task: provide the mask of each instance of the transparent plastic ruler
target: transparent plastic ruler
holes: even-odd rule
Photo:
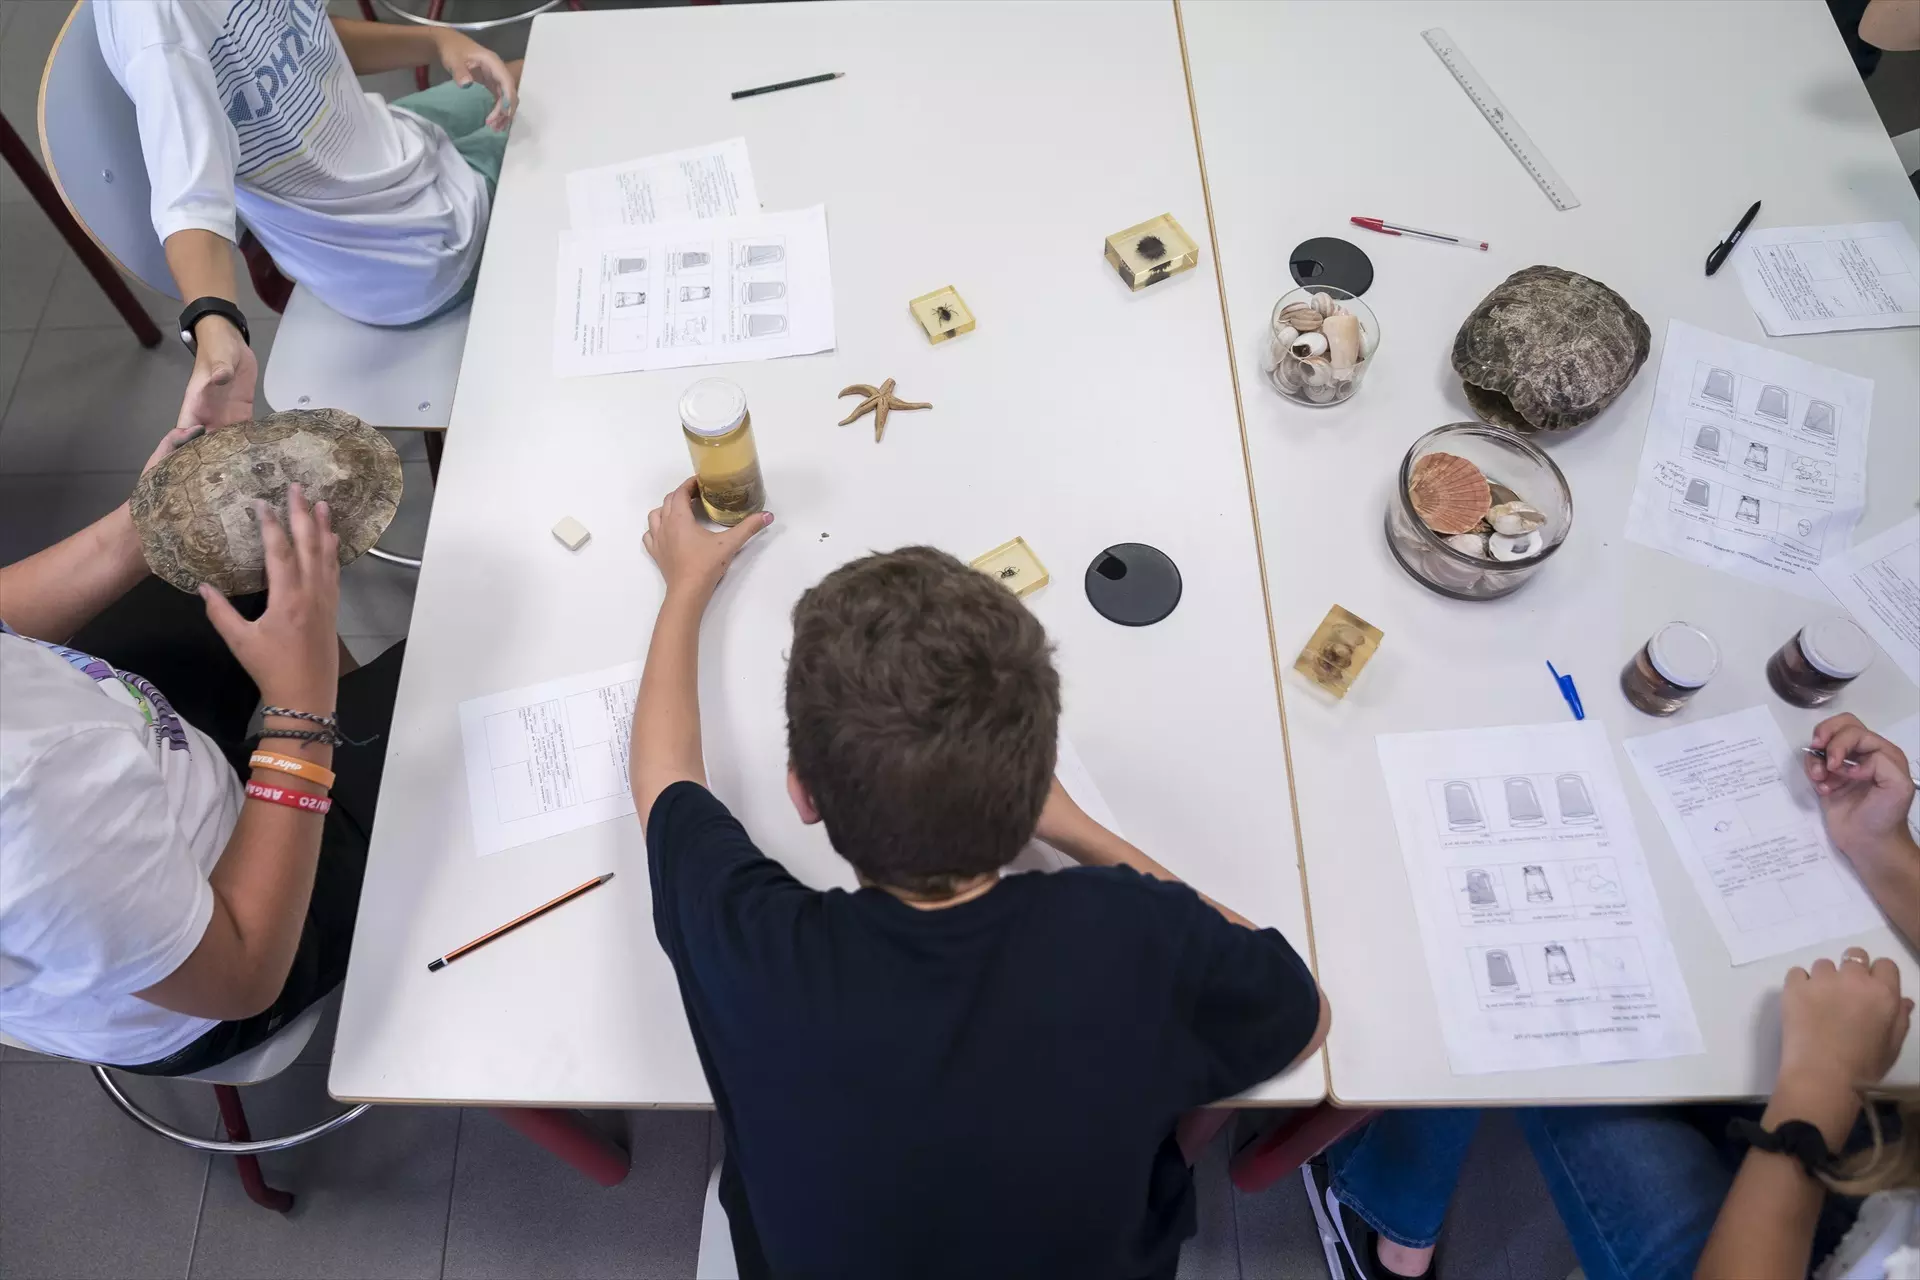
[[[1511,115],[1444,29],[1434,28],[1421,32],[1423,37],[1470,99],[1557,209],[1565,211],[1578,207],[1581,203],[1516,119]]]

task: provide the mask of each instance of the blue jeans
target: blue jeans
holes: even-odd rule
[[[1679,1280],[1691,1276],[1731,1182],[1734,1157],[1677,1108],[1584,1107],[1521,1110],[1516,1115],[1589,1280]],[[1327,1158],[1334,1194],[1389,1240],[1414,1248],[1430,1247],[1436,1240],[1478,1120],[1475,1110],[1440,1109],[1389,1111],[1328,1149]],[[1720,1127],[1728,1112],[1716,1109]]]

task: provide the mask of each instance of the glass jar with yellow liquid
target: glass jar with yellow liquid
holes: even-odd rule
[[[679,402],[679,413],[698,482],[701,503],[709,519],[728,527],[765,508],[765,492],[745,394],[737,384],[719,377],[697,381],[684,392]]]

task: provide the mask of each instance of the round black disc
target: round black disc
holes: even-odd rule
[[[1369,257],[1357,246],[1343,239],[1331,237],[1318,237],[1302,242],[1289,254],[1289,269],[1296,283],[1308,289],[1329,286],[1341,289],[1356,297],[1365,294],[1374,281],[1374,269]]]
[[[1145,626],[1162,620],[1176,608],[1182,594],[1182,579],[1176,564],[1157,548],[1141,543],[1122,543],[1107,548],[1095,557],[1085,572],[1085,591],[1092,606],[1104,617],[1123,626]]]

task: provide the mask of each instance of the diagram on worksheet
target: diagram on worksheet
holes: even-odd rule
[[[628,774],[628,747],[639,673],[637,663],[627,664],[463,702],[459,709],[476,853],[491,854],[592,824],[632,814],[634,810]]]
[[[1628,536],[1644,545],[1815,598],[1826,598],[1815,572],[1822,559],[1844,552],[1864,506],[1864,464],[1872,385],[1865,380],[1671,321],[1628,522]]]
[[[1570,724],[1380,736],[1378,745],[1451,1065],[1460,1074],[1681,1055],[1701,1051],[1699,1031],[1648,873],[1604,729],[1590,721]]]

